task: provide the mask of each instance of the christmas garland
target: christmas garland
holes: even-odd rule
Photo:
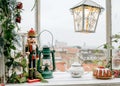
[[[21,14],[23,6],[22,2],[17,2],[17,0],[0,0],[0,39],[2,39],[2,43],[1,41],[2,45],[1,43],[3,50],[2,48],[3,52],[3,56],[5,57],[5,64],[8,70],[9,70],[9,68],[12,64],[13,66],[14,59],[11,54],[11,50],[16,50],[15,43],[13,42],[17,42],[18,44],[18,41],[16,37],[17,36],[16,32],[16,28],[19,29],[18,23],[21,23],[21,17],[20,12]],[[6,76],[8,80],[9,77],[10,76]]]

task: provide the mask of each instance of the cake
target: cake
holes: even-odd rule
[[[108,79],[112,77],[112,71],[111,73],[110,69],[103,67],[99,67],[97,68],[93,71],[93,75],[95,78],[102,79]]]

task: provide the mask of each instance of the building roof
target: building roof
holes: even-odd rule
[[[79,52],[79,49],[78,48],[74,48],[68,47],[70,48],[66,48],[68,54],[69,53],[73,53],[74,54]]]

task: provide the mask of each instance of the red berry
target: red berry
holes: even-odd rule
[[[17,17],[16,18],[16,22],[21,23],[21,17],[19,16]]]
[[[18,9],[22,9],[23,7],[23,6],[22,2],[18,2],[18,3],[16,7]]]

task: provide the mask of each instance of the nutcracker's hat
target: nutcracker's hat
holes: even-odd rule
[[[36,34],[35,29],[34,31],[32,27],[31,30],[28,31],[28,37],[33,38],[37,37],[36,36]]]

